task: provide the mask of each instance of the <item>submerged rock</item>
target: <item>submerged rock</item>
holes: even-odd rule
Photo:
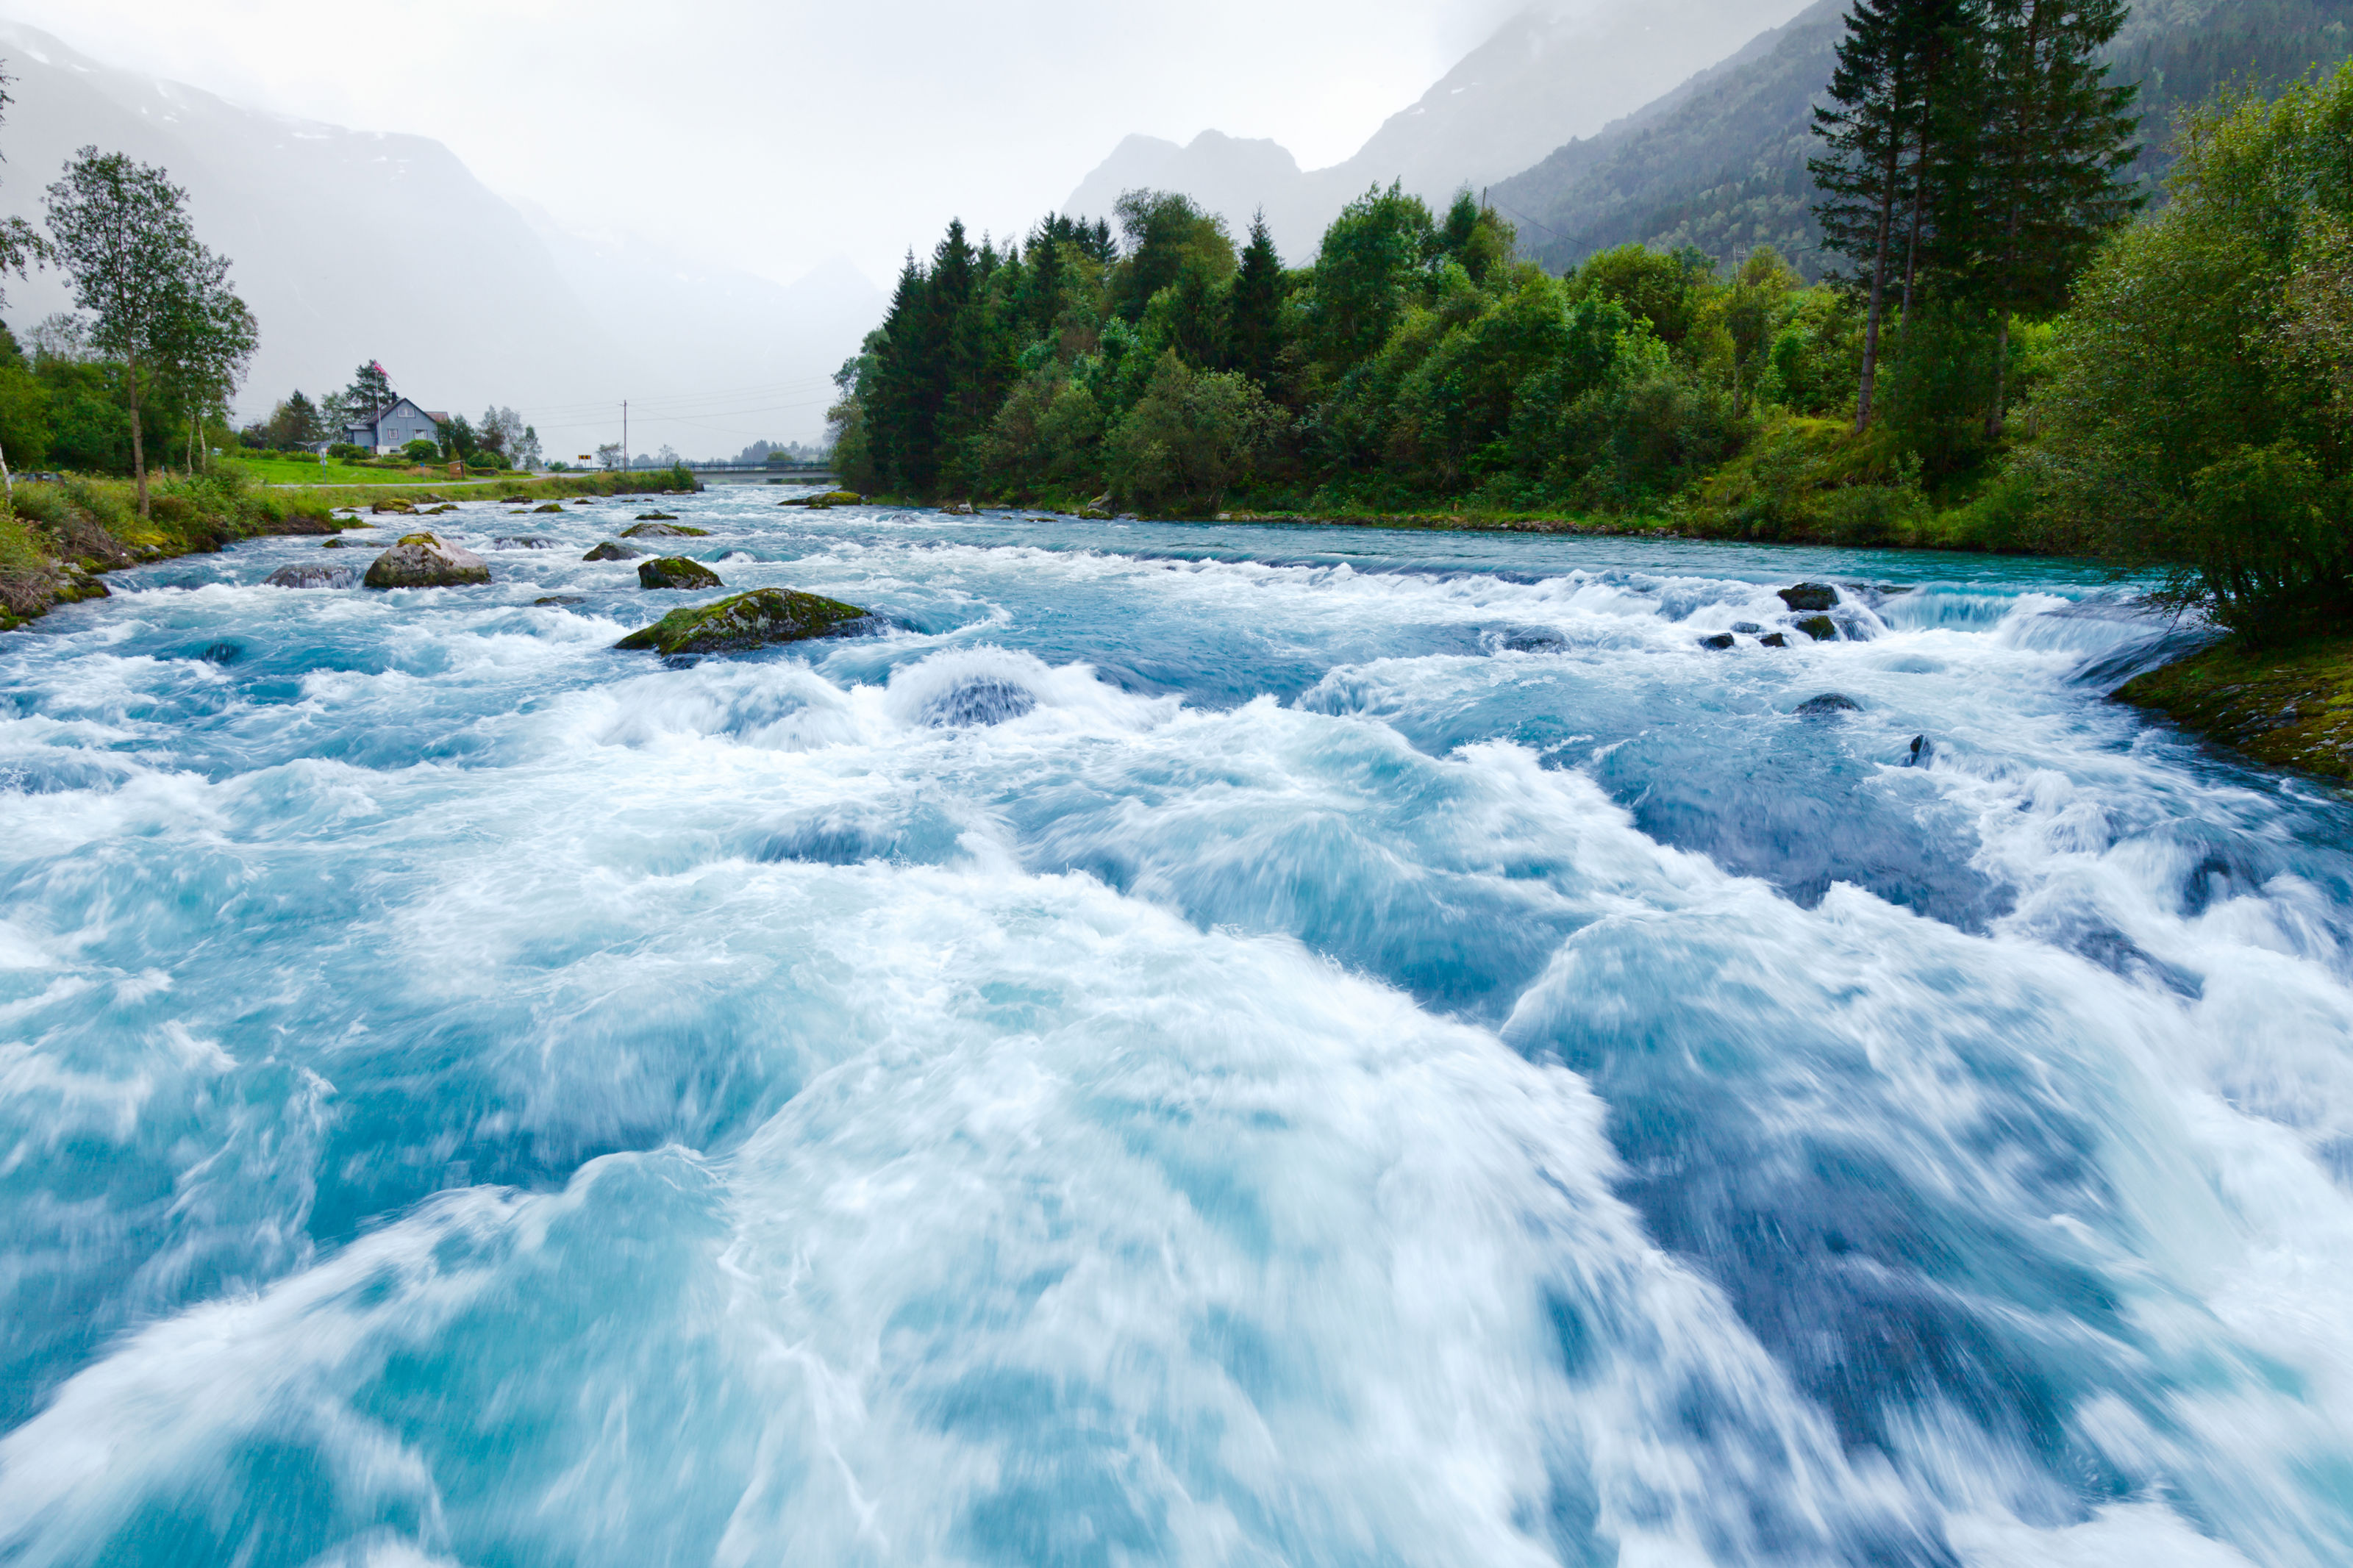
[[[1754,636],[1760,635],[1764,629],[1760,624],[1746,621],[1735,622],[1730,629],[1735,633]]]
[[[1830,610],[1840,602],[1838,591],[1831,585],[1814,583],[1801,583],[1790,587],[1777,591],[1777,595],[1794,612],[1818,613]]]
[[[1720,633],[1698,638],[1699,646],[1704,648],[1719,651],[1732,649],[1736,645],[1736,639],[1731,633]]]
[[[1934,743],[1924,734],[1914,736],[1910,743],[1909,756],[1904,765],[1909,767],[1928,765],[1936,752]]]
[[[281,518],[264,521],[257,531],[269,535],[310,535],[331,534],[348,524],[344,520],[319,511],[295,510]]]
[[[295,589],[320,588],[347,588],[353,585],[356,576],[355,570],[347,566],[315,564],[296,564],[280,568],[264,579],[265,584]]]
[[[621,537],[701,537],[708,535],[709,531],[689,525],[666,522],[639,522],[621,531]]]
[[[640,556],[643,552],[611,541],[606,541],[594,547],[583,556],[583,561],[617,561],[635,559]]]
[[[1822,717],[1848,711],[1862,711],[1862,704],[1841,693],[1826,693],[1807,700],[1797,706],[1793,710],[1796,715],[1807,717]]]
[[[554,540],[545,536],[524,535],[494,537],[491,542],[493,547],[499,549],[538,550],[549,549],[554,543]]]
[[[665,655],[730,651],[860,631],[871,623],[868,612],[842,602],[790,590],[758,589],[704,605],[678,609],[616,643],[619,649],[650,649]]]
[[[641,586],[648,589],[698,589],[724,586],[719,575],[700,563],[685,557],[666,557],[643,562],[638,568]]]
[[[1024,716],[1036,709],[1037,697],[1025,688],[1012,682],[992,678],[983,678],[961,683],[923,706],[921,720],[933,729],[985,726]]]
[[[535,598],[533,602],[533,607],[564,606],[586,603],[586,596],[578,595],[552,595]]]
[[[1816,641],[1838,640],[1840,631],[1835,622],[1828,616],[1817,614],[1794,622],[1795,628]]]
[[[431,532],[403,536],[396,545],[383,552],[368,566],[364,585],[377,589],[439,586],[490,583],[491,577],[486,563],[470,550],[438,540]]]

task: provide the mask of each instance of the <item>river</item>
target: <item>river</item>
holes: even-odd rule
[[[872,608],[887,634],[671,666],[608,645],[678,595],[580,554],[642,508],[611,503],[522,518],[474,504],[431,521],[491,560],[491,587],[390,594],[263,586],[277,566],[371,558],[284,538],[145,567],[0,643],[0,1561],[29,1564],[907,1564],[2342,1565],[2353,1549],[2353,805],[2324,787],[2246,766],[2103,700],[2170,634],[2068,563],[1593,539],[782,510],[750,487],[669,502],[731,589],[787,584]],[[1841,641],[1709,650],[1704,635],[1787,619],[1772,590],[1807,578],[1846,584]]]

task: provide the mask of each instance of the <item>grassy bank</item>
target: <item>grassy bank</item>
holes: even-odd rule
[[[448,479],[447,463],[422,465],[332,459],[324,462],[308,461],[287,456],[248,452],[222,461],[221,467],[243,470],[254,482],[273,487],[338,487],[444,481]],[[469,479],[499,478],[495,473],[469,475]]]
[[[2237,641],[2224,643],[2138,677],[2116,692],[2116,700],[2162,714],[2195,732],[2232,746],[2261,762],[2341,779],[2353,779],[2353,636],[2340,636],[2274,648],[2251,648]]]
[[[191,553],[215,552],[239,539],[281,533],[331,533],[353,522],[336,514],[377,506],[417,510],[446,500],[491,499],[543,501],[577,497],[661,493],[696,487],[691,476],[668,470],[446,482],[421,492],[416,484],[327,485],[298,489],[264,489],[242,466],[226,466],[214,475],[161,477],[151,481],[149,516],[139,517],[132,480],[69,475],[58,483],[18,483],[12,508],[0,509],[0,630],[14,629],[58,604],[106,595],[102,576],[111,570]]]

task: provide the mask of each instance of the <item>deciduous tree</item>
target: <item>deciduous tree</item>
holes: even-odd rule
[[[139,411],[141,369],[151,361],[157,336],[190,292],[190,279],[202,254],[185,207],[185,191],[171,184],[164,170],[86,145],[68,163],[62,178],[47,188],[47,218],[58,258],[69,276],[78,306],[92,314],[92,341],[124,358],[139,513],[149,516],[150,501]]]

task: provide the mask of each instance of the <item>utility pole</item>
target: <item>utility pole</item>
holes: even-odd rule
[[[621,468],[625,473],[630,468],[631,463],[628,428],[628,400],[623,400],[622,405],[623,422],[624,427],[621,458]]]

